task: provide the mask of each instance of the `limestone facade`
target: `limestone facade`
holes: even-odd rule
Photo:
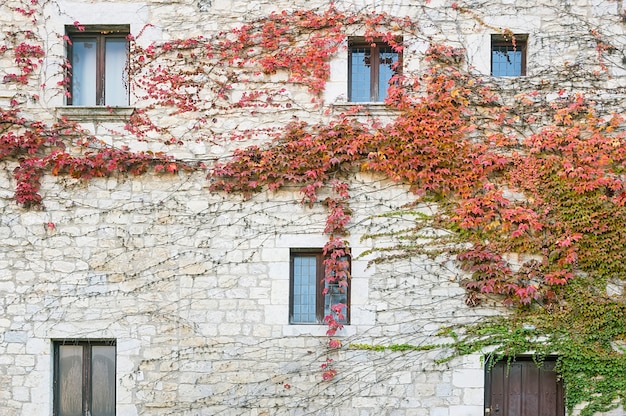
[[[53,414],[54,344],[66,340],[114,340],[116,348],[116,416],[189,415],[477,416],[484,415],[484,371],[479,354],[436,365],[445,351],[366,351],[347,347],[352,344],[428,344],[442,326],[475,321],[500,311],[491,307],[467,308],[459,282],[462,276],[454,264],[421,258],[368,266],[369,257],[359,255],[381,242],[360,238],[385,226],[376,215],[392,212],[414,199],[406,187],[372,175],[357,174],[351,186],[353,217],[348,238],[352,251],[351,322],[337,335],[344,347],[328,350],[325,325],[289,325],[290,249],[322,247],[328,238],[322,234],[327,211],[320,205],[302,206],[297,188],[258,194],[249,199],[209,191],[205,172],[168,175],[119,176],[84,181],[63,177],[46,176],[41,188],[46,210],[30,210],[14,204],[13,162],[1,162],[0,185],[0,413],[7,416]],[[223,160],[244,144],[188,140],[181,146],[169,147],[159,142],[140,142],[120,133],[137,100],[131,99],[128,109],[70,108],[54,88],[61,76],[55,69],[66,52],[58,35],[75,22],[87,25],[126,24],[133,34],[142,32],[142,44],[201,35],[210,35],[274,11],[328,7],[326,0],[230,0],[140,1],[40,0],[42,15],[35,26],[48,51],[39,74],[44,87],[38,101],[26,96],[23,110],[48,123],[61,116],[73,118],[107,143],[143,150],[164,151],[189,161]],[[514,33],[528,34],[528,75],[534,80],[571,67],[595,71],[596,46],[585,36],[575,37],[600,21],[618,45],[625,43],[621,1],[600,0],[496,1],[467,1],[466,7],[474,7],[489,26],[511,28]],[[428,38],[466,48],[468,66],[489,78],[490,30],[466,15],[455,13],[449,0],[341,0],[334,3],[339,8],[383,11],[397,16],[408,15],[422,23],[424,37],[411,42],[405,57],[406,68],[418,68]],[[322,110],[308,109],[306,91],[293,89],[292,96],[303,101],[303,109],[253,116],[240,113],[220,118],[213,130],[226,132],[252,125],[286,125],[294,116],[311,121],[323,120],[323,109],[338,113],[347,107],[347,58],[344,50],[333,59]],[[602,86],[610,92],[606,105],[621,109],[626,79],[621,54],[608,55],[609,75]],[[11,27],[30,19],[11,11],[22,2],[10,0],[0,7],[0,26]],[[333,359],[338,374],[331,382],[322,382],[320,366],[328,357]],[[7,107],[18,90],[12,83],[0,83],[0,105]],[[13,59],[0,54],[3,71],[9,72]],[[170,124],[188,126],[184,113]],[[371,110],[385,116],[385,109],[377,104]],[[590,90],[583,78],[571,80]]]

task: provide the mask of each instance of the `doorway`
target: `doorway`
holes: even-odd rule
[[[506,359],[497,362],[492,368],[486,371],[485,388],[485,416],[565,416],[564,398],[562,381],[558,379],[555,369],[555,358],[546,358],[541,368],[529,357],[518,357],[508,363]]]

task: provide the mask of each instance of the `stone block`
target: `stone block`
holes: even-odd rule
[[[437,397],[448,397],[452,395],[452,385],[448,383],[443,383],[441,384],[437,384],[435,388],[435,393]]]
[[[119,416],[138,416],[137,406],[133,404],[122,404],[118,403],[116,406],[116,415]]]
[[[383,400],[379,397],[355,397],[350,401],[353,408],[369,408],[371,409],[380,408],[381,403]]]
[[[287,275],[286,279],[272,281],[271,292],[271,303],[275,305],[280,304],[288,304],[289,302],[290,291],[289,284],[289,275]]]
[[[68,274],[74,272],[76,269],[76,263],[67,261],[55,261],[51,263],[51,270],[54,271]]]
[[[31,397],[30,396],[30,389],[26,387],[14,387],[12,390],[12,396],[13,400],[20,402],[29,402]]]
[[[457,369],[453,371],[452,382],[455,387],[466,388],[482,388],[484,385],[484,371],[477,369]]]
[[[27,342],[28,338],[28,332],[24,331],[6,331],[4,334],[4,342],[11,343],[17,343],[24,344]]]
[[[219,325],[218,326],[218,331],[219,335],[224,336],[235,336],[241,333],[241,325],[239,324],[221,324]]]
[[[16,355],[14,365],[20,367],[26,367],[30,368],[34,367],[35,363],[35,357],[32,355],[25,354],[21,355]]]
[[[445,407],[435,407],[430,409],[430,416],[451,416],[449,410],[449,408]]]
[[[249,295],[250,299],[254,299],[261,305],[266,304],[270,302],[270,298],[271,288],[267,287],[251,287],[249,291]]]
[[[27,402],[22,404],[21,409],[20,415],[38,415],[49,414],[50,412],[48,411],[49,407],[49,403],[40,403],[42,402],[30,403]],[[15,415],[17,416],[17,412]]]
[[[15,359],[13,355],[1,354],[0,355],[0,366],[4,366],[5,368],[13,365]],[[1,371],[0,373],[1,375]]]
[[[449,412],[450,416],[484,416],[484,411],[483,406],[472,406],[461,405],[457,406],[449,406]]]
[[[273,331],[272,326],[260,324],[255,324],[252,328],[252,334],[250,335],[264,339],[272,337]]]
[[[391,375],[396,378],[398,384],[411,384],[412,382],[412,373],[409,371],[399,371],[401,372],[396,372]]]
[[[463,404],[470,405],[482,405],[484,402],[484,388],[463,388],[463,394],[462,398]]]
[[[289,260],[289,251],[286,249],[282,249],[263,247],[260,251],[260,260],[264,262],[273,263],[284,262]]]
[[[418,397],[434,396],[435,394],[435,387],[433,384],[429,383],[415,383],[413,386],[414,394]]]

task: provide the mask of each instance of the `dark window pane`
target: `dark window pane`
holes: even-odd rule
[[[78,345],[59,345],[58,400],[59,416],[81,416],[82,412],[83,392],[82,388],[83,372],[83,347]]]
[[[91,416],[115,416],[115,389],[116,385],[115,374],[115,358],[116,350],[115,346],[92,346],[91,377]]]

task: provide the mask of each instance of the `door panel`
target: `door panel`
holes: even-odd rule
[[[542,368],[538,368],[531,358],[518,358],[509,364],[506,359],[498,362],[486,372],[485,389],[485,416],[565,416],[563,388],[561,381],[557,380],[557,375],[554,370],[555,364],[554,360],[546,360]]]

